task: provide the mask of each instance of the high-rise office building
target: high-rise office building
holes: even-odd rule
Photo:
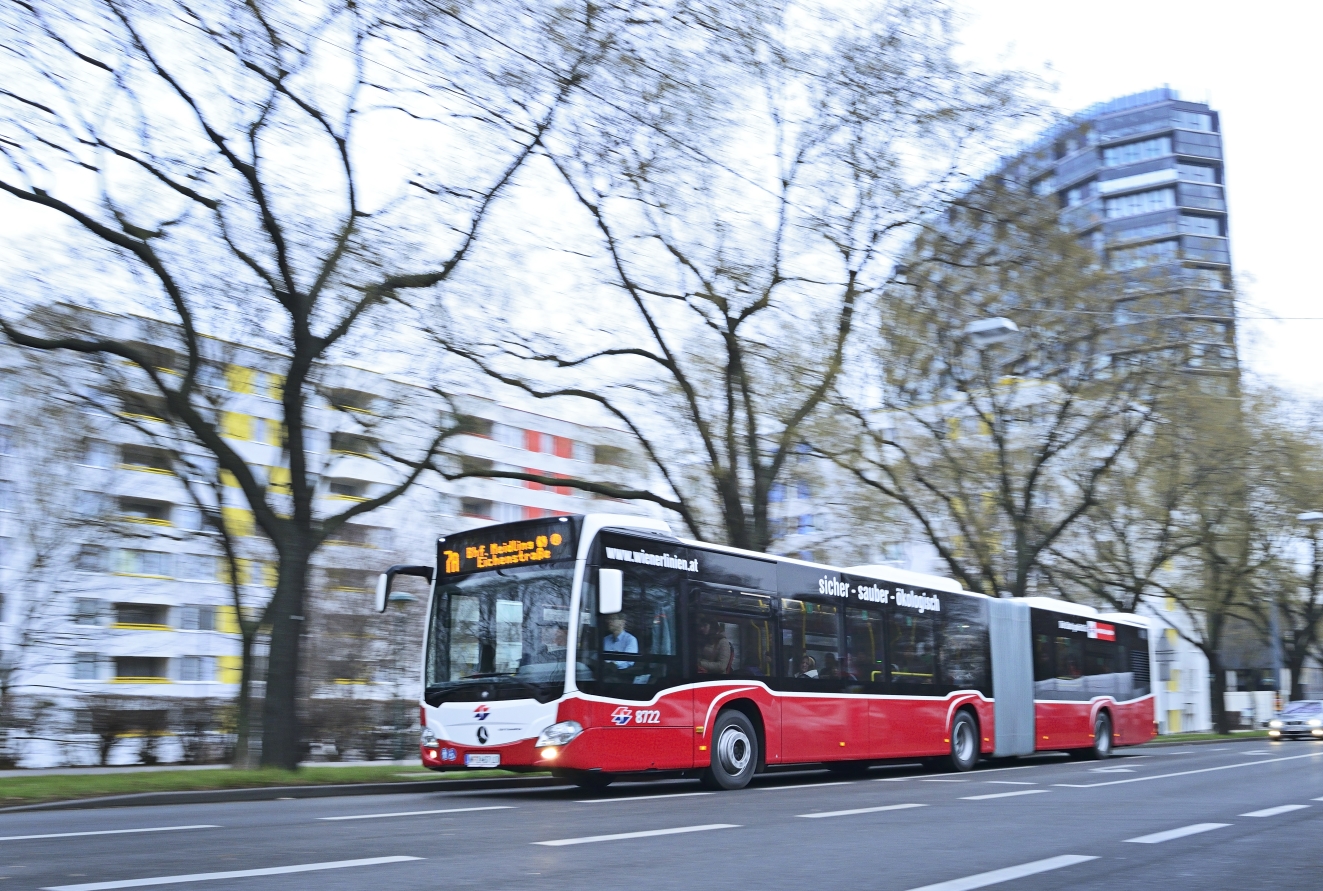
[[[1111,306],[1120,351],[1164,351],[1166,364],[1198,373],[1234,374],[1237,368],[1236,331],[1229,245],[1225,171],[1220,115],[1205,103],[1182,100],[1176,91],[1165,87],[1098,103],[1049,130],[1003,168],[1041,196],[1054,196],[1060,207],[1060,220],[1102,255],[1112,270],[1132,275],[1133,283]],[[1165,287],[1154,288],[1155,274],[1160,273]]]

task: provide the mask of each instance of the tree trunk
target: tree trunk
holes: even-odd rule
[[[1307,651],[1301,648],[1292,648],[1288,653],[1286,659],[1286,666],[1290,673],[1291,680],[1290,699],[1296,701],[1308,698],[1306,689],[1303,680],[1304,664],[1308,655]]]
[[[1225,672],[1220,660],[1220,655],[1214,650],[1206,652],[1209,665],[1210,679],[1210,707],[1212,715],[1214,730],[1220,734],[1229,734],[1232,729],[1229,724],[1225,702],[1226,684]]]
[[[300,761],[301,743],[296,706],[300,658],[299,650],[304,626],[304,604],[309,571],[310,550],[301,546],[281,553],[277,588],[270,613],[271,628],[265,698],[263,705],[263,741],[261,765],[294,771]]]
[[[250,751],[251,721],[251,693],[253,678],[253,652],[256,629],[252,634],[242,632],[241,643],[241,677],[237,705],[236,730],[236,743],[232,763],[235,768],[248,769],[252,767]]]

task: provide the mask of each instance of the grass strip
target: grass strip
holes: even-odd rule
[[[257,788],[277,786],[303,786],[374,783],[403,783],[420,781],[512,776],[517,774],[501,770],[459,771],[442,773],[396,765],[365,765],[349,767],[305,767],[293,772],[276,769],[136,772],[71,775],[67,774],[0,777],[0,808],[47,802],[144,793]]]

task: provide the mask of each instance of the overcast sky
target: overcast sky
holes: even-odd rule
[[[1323,2],[1190,2],[1186,0],[1113,0],[1103,3],[1063,2],[1059,0],[962,0],[969,21],[963,33],[968,52],[974,60],[1044,73],[1056,84],[1055,103],[1072,112],[1098,101],[1165,85],[1180,90],[1183,98],[1209,102],[1222,116],[1232,260],[1244,290],[1240,339],[1242,363],[1250,370],[1314,398],[1323,398],[1323,276],[1311,267],[1323,252],[1319,219],[1323,201],[1323,176],[1312,170],[1323,148],[1318,96],[1323,80],[1323,54],[1317,43],[1323,31]]]

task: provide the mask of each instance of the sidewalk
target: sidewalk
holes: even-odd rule
[[[231,764],[190,765],[178,764],[160,764],[151,766],[142,765],[70,767],[60,768],[0,770],[0,778],[47,776],[83,776],[136,773],[148,773],[168,771],[198,771],[231,769]],[[421,767],[421,759],[415,758],[394,760],[326,762],[317,761],[301,762],[299,768],[341,768],[375,766]]]

